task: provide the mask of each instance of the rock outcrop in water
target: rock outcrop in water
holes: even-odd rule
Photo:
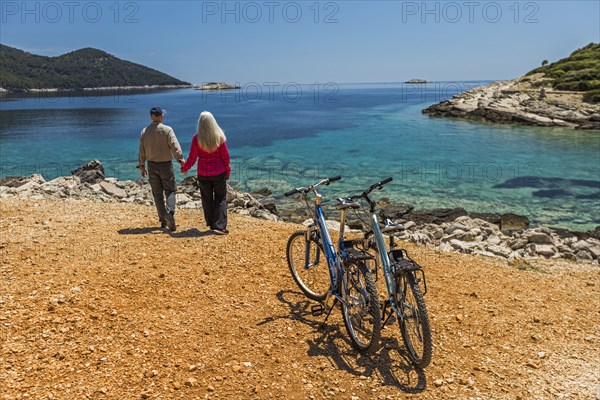
[[[229,84],[221,82],[211,82],[200,86],[196,86],[195,89],[198,90],[216,91],[221,90],[225,90],[240,89],[240,86],[234,85]]]
[[[555,126],[584,129],[600,129],[600,43],[591,43],[586,46],[574,51],[571,55],[550,64],[545,63],[540,67],[529,72],[523,77],[516,79],[494,83],[467,91],[455,96],[451,99],[431,106],[422,112],[434,116],[446,116],[501,123],[511,123],[544,126]]]
[[[426,108],[421,112],[433,116],[445,116],[500,123],[511,123],[542,126],[556,126],[581,129],[600,129],[600,104],[592,104],[583,102],[583,92],[570,92],[538,87],[540,81],[544,79],[544,74],[535,74],[516,79],[492,83],[482,87],[475,88],[457,95],[450,99]]]

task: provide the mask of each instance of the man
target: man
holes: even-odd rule
[[[138,165],[144,178],[148,175],[160,223],[162,228],[168,227],[171,231],[177,230],[174,217],[176,202],[176,185],[172,161],[174,157],[181,165],[185,160],[180,145],[172,128],[162,123],[167,112],[160,107],[155,107],[150,110],[151,124],[141,131],[138,160]],[[148,161],[148,170],[144,165]]]

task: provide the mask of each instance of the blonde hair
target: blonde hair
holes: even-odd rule
[[[208,152],[213,152],[222,144],[226,141],[226,137],[213,115],[209,111],[205,111],[200,114],[197,127],[197,138],[200,148]]]

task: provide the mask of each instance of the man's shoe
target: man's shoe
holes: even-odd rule
[[[160,227],[163,229],[167,227],[167,222],[165,220],[161,220],[160,223]]]
[[[212,228],[212,230],[219,234],[223,235],[227,235],[229,232],[226,228],[222,229],[214,228]]]
[[[167,226],[171,231],[175,231],[176,229],[176,225],[175,220],[173,214],[169,212],[170,213],[167,213],[165,217]]]

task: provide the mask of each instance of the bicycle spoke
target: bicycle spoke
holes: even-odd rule
[[[378,342],[381,326],[381,320],[377,294],[373,280],[366,266],[349,260],[347,267],[346,274],[346,287],[345,302],[343,306],[343,311],[344,321],[354,347],[361,351],[366,351],[376,346],[373,345]]]

